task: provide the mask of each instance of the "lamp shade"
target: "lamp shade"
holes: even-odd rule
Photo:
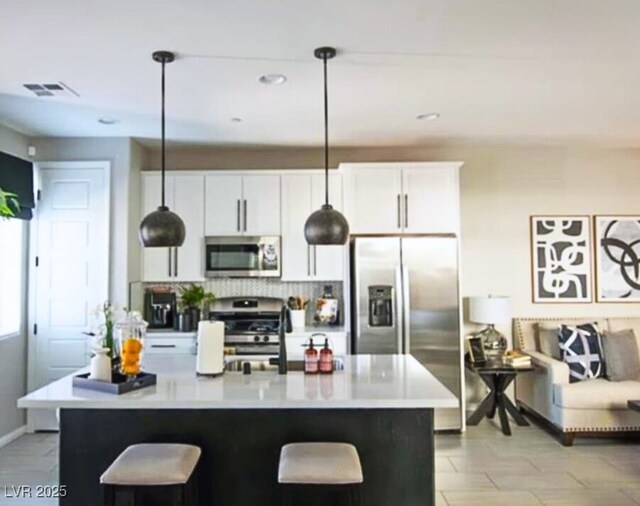
[[[509,297],[476,296],[478,297],[470,297],[470,321],[474,323],[489,324],[506,324],[510,322],[511,314],[509,301]]]

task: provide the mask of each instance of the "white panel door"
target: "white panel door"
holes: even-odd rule
[[[310,247],[307,243],[304,236],[304,225],[312,209],[311,204],[311,175],[282,175],[282,281],[308,281],[312,276]]]
[[[186,231],[185,243],[180,247],[174,248],[173,281],[204,281],[203,247],[204,239],[204,221],[205,215],[204,196],[205,192],[204,183],[204,176],[192,175],[174,175],[173,180],[173,204],[172,209],[184,220]]]
[[[403,168],[403,227],[405,233],[458,233],[459,226],[458,171],[456,167],[433,167]]]
[[[164,282],[173,280],[172,251],[170,248],[142,248],[142,280],[148,282]],[[142,180],[142,190],[143,196],[142,211],[143,217],[155,210],[160,206],[161,200],[161,177],[158,173],[149,175],[143,175]],[[174,176],[166,176],[166,203],[173,211],[174,205]]]
[[[30,336],[29,389],[34,390],[87,365],[89,360],[89,338],[84,333],[91,327],[90,312],[108,299],[109,263],[109,162],[89,162],[84,166],[78,162],[68,164],[69,168],[40,168],[41,198],[38,203],[32,245],[35,249],[37,267],[31,271],[34,278],[32,304],[34,325]],[[36,410],[35,416],[29,415],[30,430],[56,429],[57,425],[54,414]]]
[[[242,219],[244,235],[253,236],[280,235],[280,207],[281,203],[280,192],[280,175],[249,175],[243,177],[243,194]]]
[[[222,235],[242,235],[242,176],[214,175],[207,175],[205,179],[205,235],[209,236]]]
[[[330,281],[337,280],[342,281],[344,276],[344,263],[346,246],[311,246],[312,260],[312,271],[313,279],[320,281]],[[342,176],[339,174],[330,174],[329,179],[329,203],[338,211],[343,212],[343,199]],[[312,175],[312,210],[314,211],[320,208],[325,202],[325,179],[324,175]]]
[[[401,188],[402,178],[400,169],[390,168],[355,168],[348,173],[347,193],[345,191],[345,201],[348,205],[347,212],[352,234],[398,233],[402,231],[401,214]]]

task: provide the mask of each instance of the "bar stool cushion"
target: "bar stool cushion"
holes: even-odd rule
[[[150,443],[152,444],[138,444],[127,447],[101,476],[100,483],[107,485],[149,486],[177,485],[187,483],[201,455],[201,449],[197,446],[181,444]]]
[[[294,443],[285,445],[281,451],[279,467],[279,483],[286,484],[308,484],[341,485],[363,483],[363,474],[358,453],[354,445],[343,443]]]

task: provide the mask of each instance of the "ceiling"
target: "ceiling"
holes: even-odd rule
[[[329,63],[331,137],[333,144],[346,146],[419,145],[442,139],[485,139],[607,143],[637,147],[640,137],[640,2],[633,0],[325,0],[321,2],[304,0],[91,0],[0,0],[0,122],[34,136],[131,136],[146,139],[159,138],[159,65],[150,59],[156,49],[174,50],[179,58],[167,67],[168,138],[178,143],[307,146],[322,144],[322,64],[312,56],[315,46],[336,45],[340,55]],[[64,82],[81,95],[37,99],[22,83]],[[257,82],[260,75],[279,72],[289,78],[284,85],[268,86]],[[418,113],[440,112],[441,118],[434,121],[416,121]],[[116,117],[118,124],[106,126],[96,120]]]

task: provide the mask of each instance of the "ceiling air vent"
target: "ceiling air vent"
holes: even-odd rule
[[[24,87],[39,97],[46,97],[69,96],[80,97],[78,93],[63,82],[58,82],[54,83],[29,83],[23,84]]]

